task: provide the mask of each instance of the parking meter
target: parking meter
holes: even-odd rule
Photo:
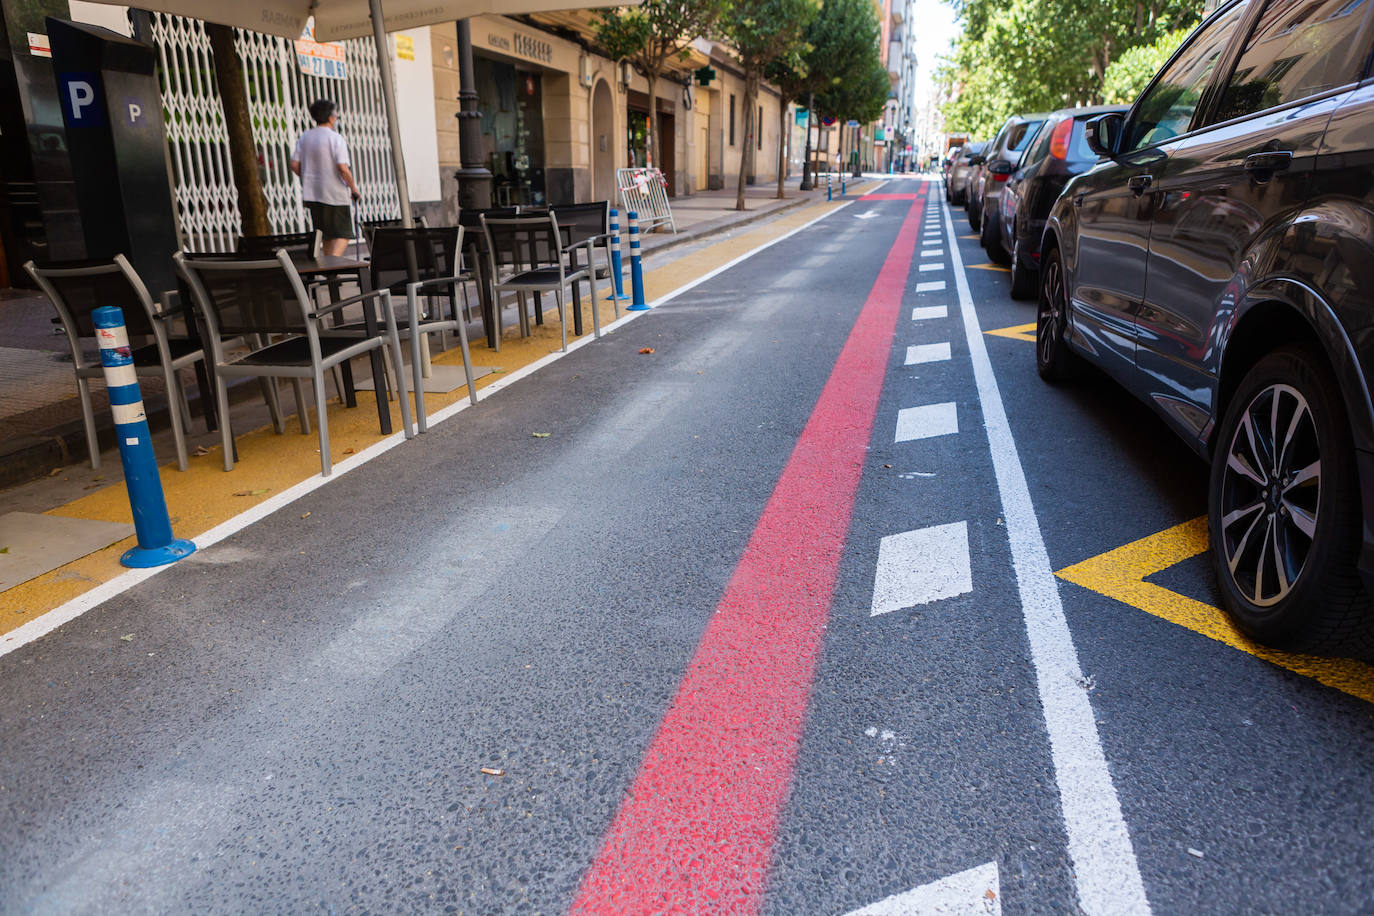
[[[156,298],[160,291],[177,288],[170,255],[178,248],[166,155],[166,140],[154,48],[98,26],[49,18],[47,25],[87,251],[89,258],[110,258],[123,252]]]

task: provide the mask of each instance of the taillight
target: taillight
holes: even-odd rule
[[[1074,119],[1070,118],[1059,123],[1055,128],[1051,137],[1050,154],[1054,159],[1067,160],[1070,137],[1075,123]]]
[[[996,183],[1003,183],[1009,180],[1011,173],[994,173],[993,177]]]

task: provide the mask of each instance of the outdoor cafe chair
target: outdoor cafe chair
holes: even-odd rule
[[[205,323],[214,371],[217,403],[220,411],[225,471],[232,470],[234,462],[233,439],[227,409],[226,378],[242,377],[308,379],[312,382],[316,405],[322,476],[330,476],[331,466],[324,373],[352,358],[387,346],[396,365],[401,365],[401,354],[389,290],[378,290],[319,304],[312,299],[288,252],[282,248],[272,259],[248,260],[219,257],[191,258],[180,252],[173,256],[179,273],[186,282]],[[360,302],[367,309],[379,304],[386,331],[370,337],[332,336],[323,319]],[[404,374],[398,373],[403,430],[407,439],[413,436]],[[232,356],[226,351],[226,339],[241,338],[250,345],[248,354]]]
[[[550,211],[556,217],[565,242],[569,245],[590,241],[602,249],[605,260],[604,265],[595,267],[596,278],[611,281],[611,263],[610,201],[595,202],[551,207]],[[577,334],[582,334],[580,304],[575,290],[574,294],[576,310],[574,317],[574,329]],[[612,301],[617,319],[620,314],[618,302],[612,294]],[[596,300],[594,295],[592,301],[595,315]],[[589,263],[592,249],[588,249]]]
[[[461,254],[464,228],[457,226],[413,229],[379,227],[374,230],[370,243],[371,253],[370,269],[373,288],[389,290],[394,300],[405,298],[405,325],[397,327],[399,335],[410,342],[412,372],[419,432],[428,431],[423,382],[425,360],[422,356],[422,336],[430,334],[457,330],[471,404],[478,403],[464,312],[459,303],[459,290],[466,297]],[[356,334],[365,332],[360,321],[328,329],[330,334]],[[395,363],[398,373],[402,367]]]
[[[594,303],[596,294],[594,273],[590,267],[594,242],[590,240],[563,245],[556,216],[551,213],[542,217],[518,217],[514,219],[492,219],[482,216],[494,300],[493,304],[497,339],[501,336],[499,298],[504,291],[517,293],[521,334],[527,336],[530,331],[526,296],[546,292],[554,293],[559,313],[563,351],[567,350],[567,329],[564,291],[569,285],[585,279],[589,282]],[[587,248],[587,266],[570,266],[573,253],[579,248]],[[599,320],[594,312],[596,335],[600,336]],[[503,277],[502,268],[509,269],[509,275]]]
[[[136,375],[162,377],[167,391],[168,409],[180,471],[188,468],[186,429],[190,424],[189,406],[177,372],[202,362],[205,356],[201,341],[190,335],[173,334],[169,326],[185,312],[180,306],[173,306],[171,297],[155,304],[141,278],[122,253],[110,259],[59,262],[41,267],[31,260],[23,266],[55,307],[71,348],[91,467],[100,468],[100,455],[89,380],[105,376],[98,356],[90,360],[91,351],[99,351],[91,311],[99,306],[120,306],[130,339],[151,339],[151,343],[132,347]]]
[[[460,209],[458,223],[465,231],[463,241],[464,278],[473,281],[477,287],[484,334],[487,338],[488,346],[495,351],[500,351],[500,336],[495,332],[496,323],[494,314],[496,307],[491,278],[488,274],[490,266],[486,248],[486,237],[482,227],[482,216],[494,219],[509,219],[517,217],[520,212],[518,207],[480,209],[472,208]]]

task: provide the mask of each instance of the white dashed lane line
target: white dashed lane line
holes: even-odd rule
[[[911,320],[918,321],[934,319],[940,319],[948,317],[948,310],[947,306],[942,305],[938,306],[929,306],[912,308]]]
[[[956,405],[952,402],[934,404],[899,410],[896,427],[895,442],[899,443],[954,434],[959,431],[958,426]]]
[[[950,344],[946,342],[933,344],[914,345],[908,347],[905,362],[907,366],[925,363],[947,361],[951,358]]]
[[[880,542],[871,615],[877,616],[968,593],[973,590],[966,521],[925,528],[885,537]]]

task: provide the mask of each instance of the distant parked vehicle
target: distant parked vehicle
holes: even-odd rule
[[[1047,379],[1063,378],[1079,359],[1088,359],[1160,414],[1182,439],[1212,462],[1208,494],[1209,548],[1222,602],[1239,628],[1253,640],[1291,651],[1374,655],[1374,234],[1374,92],[1370,62],[1374,5],[1327,0],[1230,0],[1204,22],[1162,69],[1127,114],[1103,114],[1087,124],[1088,142],[1103,160],[1070,181],[1051,212],[1046,230],[1036,336],[1037,369]]]
[[[1023,153],[1031,144],[1048,115],[1043,113],[1014,115],[1007,121],[994,139],[973,161],[975,171],[970,174],[966,207],[971,228],[980,232],[980,241],[994,262],[1005,263],[1007,254],[1001,243],[999,202],[1003,187],[1019,164]]]
[[[1010,257],[1012,297],[1018,299],[1032,298],[1038,289],[1041,239],[1050,210],[1070,178],[1085,171],[1097,163],[1098,157],[1087,142],[1085,126],[1089,119],[1102,114],[1127,112],[1127,106],[1064,109],[1049,116],[1001,192],[998,224],[1001,232],[1000,244]]]
[[[961,147],[953,160],[946,181],[946,198],[951,205],[962,206],[966,200],[968,179],[970,170],[969,160],[978,155],[988,145],[984,142],[971,142]]]

